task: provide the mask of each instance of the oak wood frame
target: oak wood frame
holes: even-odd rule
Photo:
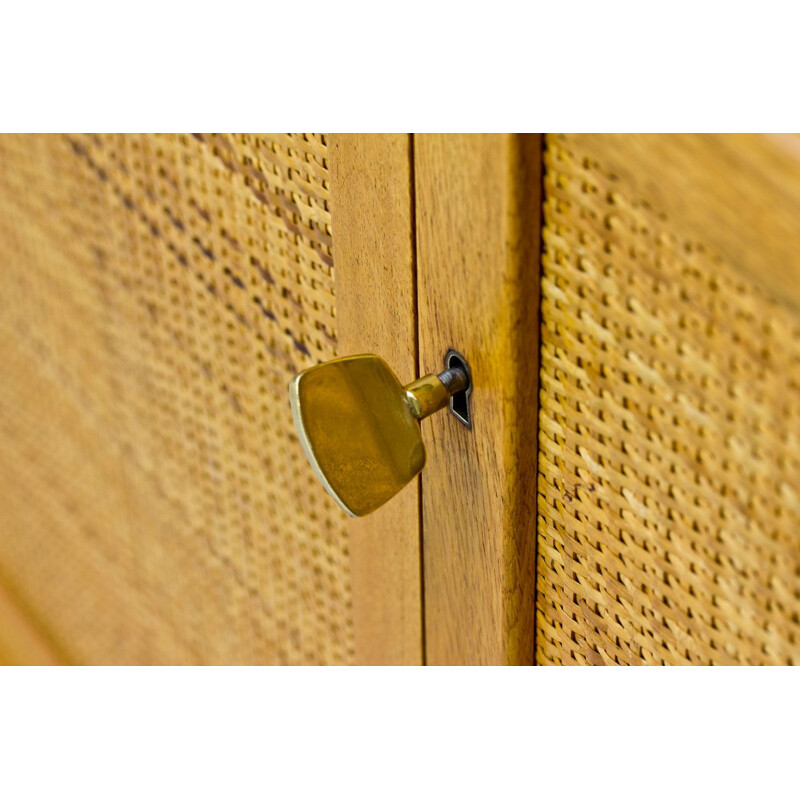
[[[471,367],[474,383],[472,398],[473,431],[468,430],[443,413],[422,423],[429,461],[422,478],[426,648],[427,664],[529,664],[533,663],[536,519],[536,464],[538,397],[538,310],[541,177],[541,137],[537,135],[447,135],[415,135],[418,304],[421,372],[440,369],[445,351],[451,346],[465,356]]]
[[[329,159],[339,354],[344,355],[372,352],[382,356],[405,385],[417,376],[416,296],[411,135],[403,134],[341,134],[329,136]],[[418,478],[385,506],[369,516],[349,521],[349,525],[356,663],[418,665],[424,661],[420,540],[419,483]]]

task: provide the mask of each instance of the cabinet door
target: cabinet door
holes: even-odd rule
[[[29,611],[51,652],[77,663],[514,663],[532,660],[533,554],[531,487],[534,469],[539,141],[535,136],[81,135],[0,137],[0,260],[0,348],[2,352],[0,480],[0,576],[10,598]],[[470,432],[446,414],[422,424],[430,461],[421,477],[372,517],[348,521],[317,483],[296,439],[287,401],[287,383],[301,369],[340,355],[376,351],[404,381],[441,368],[443,354],[452,347],[466,355],[474,370],[474,426]]]
[[[354,663],[360,602],[355,598],[346,518],[319,487],[299,447],[288,404],[288,381],[301,369],[341,354],[349,312],[337,299],[337,234],[332,228],[330,142],[318,134],[198,135],[0,136],[0,354],[0,580],[20,608],[27,609],[64,661],[82,663]],[[387,659],[421,661],[419,578],[407,639],[418,646],[388,650]],[[407,158],[408,139],[386,141],[393,158]],[[413,280],[409,273],[392,284],[398,298]],[[410,539],[418,565],[418,532],[413,522]],[[409,324],[411,301],[398,317]],[[405,205],[411,207],[406,166]]]

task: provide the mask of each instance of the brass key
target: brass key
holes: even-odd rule
[[[353,516],[363,516],[383,505],[418,474],[425,465],[426,455],[418,421],[451,404],[451,409],[464,424],[471,428],[470,418],[462,410],[467,409],[471,382],[468,366],[456,352],[450,350],[445,359],[447,368],[439,374],[429,374],[403,387],[387,364],[378,355],[358,355],[333,360],[303,371],[290,383],[290,397],[293,416],[302,446],[319,480],[344,511]],[[451,401],[455,396],[460,400],[457,409]]]

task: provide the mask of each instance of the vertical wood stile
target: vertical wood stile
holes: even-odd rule
[[[373,352],[382,356],[405,384],[417,376],[417,336],[411,138],[407,134],[353,135],[329,136],[333,230],[335,234],[335,279],[339,351],[341,355]],[[419,481],[414,482],[384,507],[369,516],[349,521],[356,662],[362,664],[421,664],[423,660],[420,554]]]
[[[538,295],[541,175],[541,137],[537,135],[419,135],[414,140],[416,196],[418,302],[421,373],[439,370],[445,351],[452,346],[466,357],[474,375],[472,432],[444,413],[422,423],[429,460],[422,479],[426,656],[429,664],[528,664],[533,662],[536,517],[536,452],[538,372]]]

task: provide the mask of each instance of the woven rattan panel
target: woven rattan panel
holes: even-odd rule
[[[317,135],[191,136],[0,136],[0,577],[36,617],[69,662],[102,663],[350,663],[353,655],[347,542],[340,512],[317,486],[293,432],[286,384],[297,371],[337,354],[325,138]]]
[[[542,293],[537,618],[537,659],[540,663],[701,664],[800,663],[800,320],[790,309],[770,299],[701,242],[686,239],[666,217],[634,195],[601,164],[583,154],[570,136],[547,138]]]

